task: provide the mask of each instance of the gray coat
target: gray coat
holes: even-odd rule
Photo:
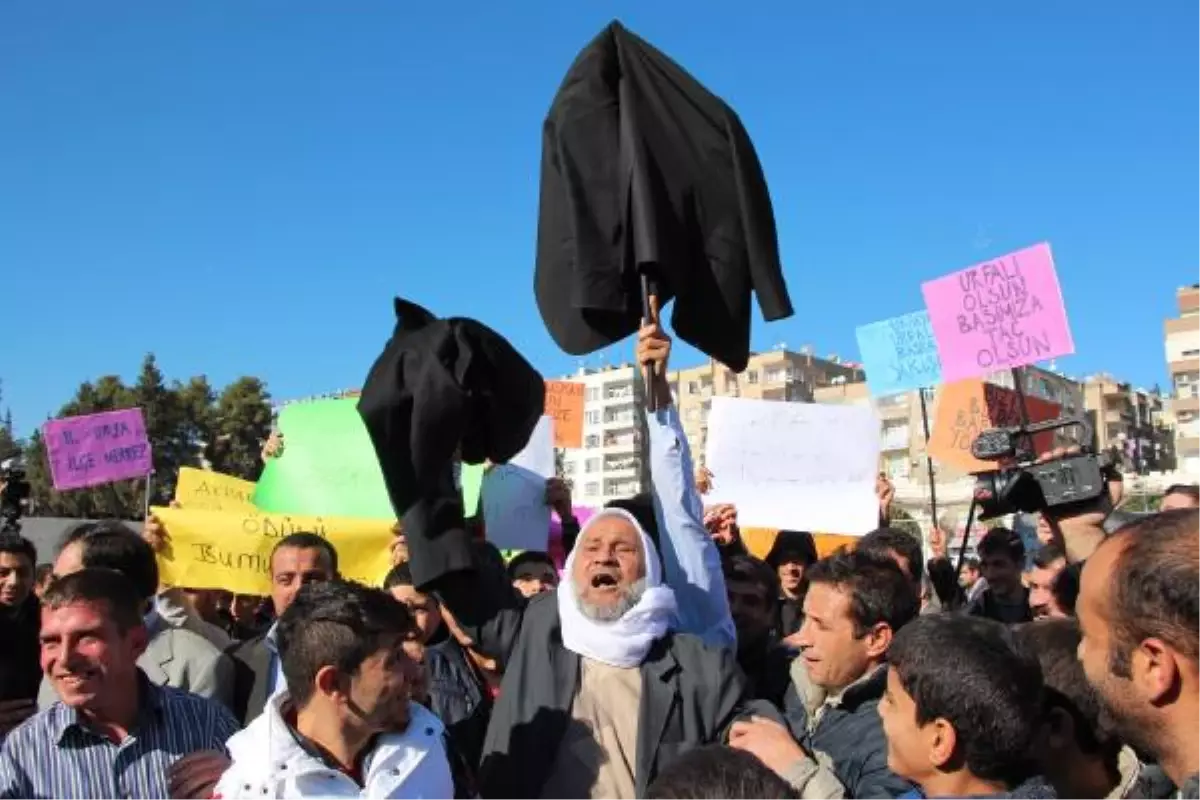
[[[234,676],[232,662],[205,638],[187,629],[163,626],[152,635],[146,650],[136,663],[153,683],[181,689],[220,702],[228,708],[232,708]],[[43,678],[38,697],[38,707],[44,710],[58,701],[57,695],[48,679]]]
[[[480,772],[480,794],[484,797],[539,797],[553,767],[557,751],[571,721],[571,707],[579,684],[580,657],[563,646],[556,592],[548,592],[528,600],[517,595],[504,572],[476,556],[473,570],[440,576],[436,585],[441,598],[483,655],[497,659],[505,675],[487,732]],[[642,678],[635,773],[637,793],[642,797],[663,766],[694,747],[725,740],[729,726],[744,714],[753,713],[783,721],[769,704],[752,701],[750,690],[731,650],[709,647],[692,635],[669,633],[654,644],[640,668]]]

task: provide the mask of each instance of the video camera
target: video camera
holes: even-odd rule
[[[1074,416],[1025,425],[992,429],[980,433],[972,445],[972,453],[978,459],[992,461],[1012,460],[1016,465],[1003,467],[997,472],[978,475],[973,497],[980,510],[979,520],[985,520],[1017,512],[1032,513],[1094,500],[1107,491],[1107,479],[1112,467],[1111,456],[1093,452],[1094,430],[1085,416]],[[1038,463],[1032,444],[1034,435],[1078,425],[1083,431],[1081,452],[1056,460]]]
[[[32,488],[26,478],[26,474],[23,464],[16,458],[11,458],[0,464],[0,485],[4,486],[0,492],[0,532],[19,532],[21,527],[19,521]]]

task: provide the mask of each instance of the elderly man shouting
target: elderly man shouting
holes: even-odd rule
[[[641,797],[660,769],[693,747],[720,740],[748,700],[746,685],[735,663],[733,631],[718,554],[701,521],[702,508],[692,481],[692,465],[665,378],[670,342],[657,323],[657,308],[638,336],[637,361],[649,367],[658,410],[648,416],[655,513],[661,541],[656,543],[634,516],[621,509],[606,509],[588,520],[567,560],[565,577],[558,589],[526,599],[514,591],[506,576],[479,553],[461,553],[435,562],[426,551],[428,539],[442,534],[452,517],[420,504],[405,518],[415,580],[436,590],[479,650],[500,663],[505,674],[484,747],[480,789],[484,797]],[[471,565],[454,571],[440,565],[457,562]]]

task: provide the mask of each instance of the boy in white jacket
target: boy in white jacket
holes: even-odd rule
[[[405,606],[385,592],[347,581],[305,585],[278,623],[277,642],[288,691],[273,698],[258,718],[227,742],[233,762],[217,784],[213,798],[313,798],[317,797],[454,798],[454,786],[446,751],[443,725],[431,712],[411,701],[410,692],[419,668],[404,653],[405,634],[412,623]]]

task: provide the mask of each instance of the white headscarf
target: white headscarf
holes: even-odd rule
[[[592,516],[582,528],[566,561],[563,578],[557,590],[557,597],[563,644],[569,650],[577,654],[612,666],[624,668],[640,666],[654,641],[664,636],[676,617],[676,604],[673,591],[662,583],[662,571],[660,561],[652,541],[632,514],[620,509],[605,509]],[[600,520],[618,518],[629,523],[639,534],[644,554],[646,587],[637,604],[618,619],[606,622],[596,621],[585,615],[579,606],[578,590],[573,581],[573,566],[579,544],[583,542],[588,530]]]

